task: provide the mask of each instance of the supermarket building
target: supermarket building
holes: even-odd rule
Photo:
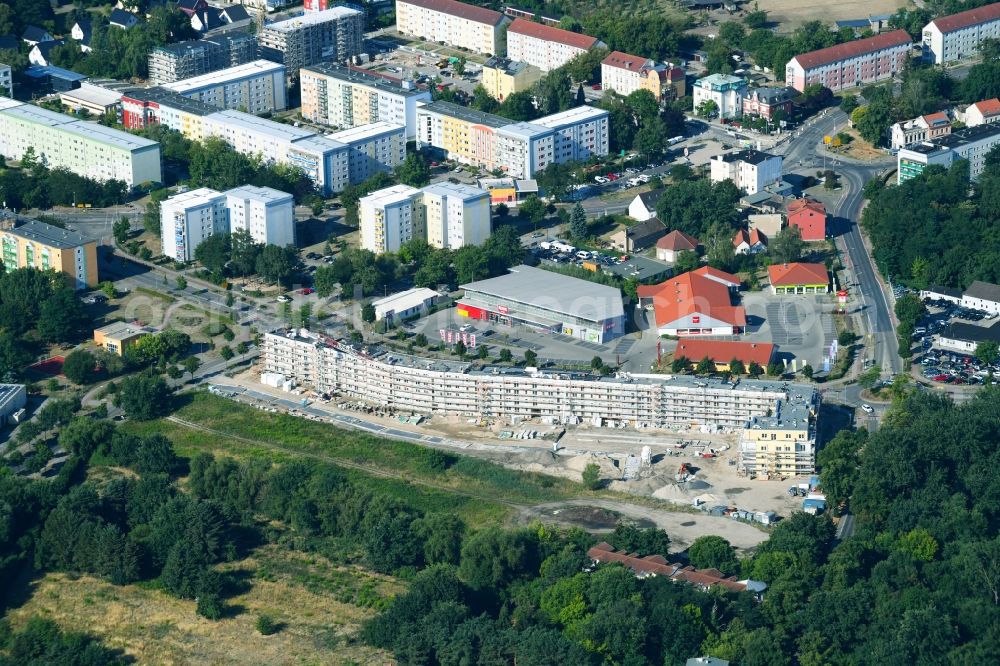
[[[550,333],[557,333],[594,343],[602,344],[624,334],[625,319],[622,295],[619,289],[529,266],[521,265],[510,269],[510,274],[462,285],[465,294],[458,300],[457,309],[459,316],[510,326],[519,325]]]

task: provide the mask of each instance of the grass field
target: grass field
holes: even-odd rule
[[[502,521],[514,505],[548,502],[578,496],[585,492],[578,484],[544,475],[514,471],[493,463],[465,456],[454,456],[412,444],[384,439],[282,414],[271,414],[203,392],[197,392],[183,397],[189,401],[174,414],[175,419],[125,424],[126,429],[143,433],[159,432],[171,439],[180,455],[189,457],[202,451],[242,458],[263,458],[279,463],[305,456],[341,465],[348,474],[366,478],[366,482],[383,491],[411,502],[422,511],[454,511],[471,525]]]
[[[803,23],[816,20],[831,24],[835,20],[858,19],[867,19],[869,15],[892,14],[898,9],[909,4],[907,0],[849,0],[833,3],[822,0],[757,0],[757,6],[768,13],[769,22],[778,24],[779,32],[790,32]]]
[[[7,613],[15,628],[34,615],[51,618],[64,628],[89,632],[100,637],[110,647],[121,649],[139,664],[244,664],[267,665],[302,664],[386,664],[390,656],[351,639],[362,621],[375,614],[379,605],[404,588],[395,580],[354,568],[338,567],[318,555],[287,551],[273,545],[257,549],[251,556],[222,568],[239,571],[248,582],[244,592],[226,600],[233,612],[221,621],[209,621],[195,615],[195,602],[180,600],[144,585],[114,586],[96,578],[49,574],[35,582],[32,597],[22,606]],[[254,627],[258,615],[266,612],[282,624],[282,630],[271,636],[261,636]]]

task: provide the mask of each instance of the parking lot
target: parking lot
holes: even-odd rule
[[[775,295],[767,291],[742,293],[742,301],[747,313],[747,334],[738,339],[756,342],[772,342],[778,347],[778,359],[792,363],[791,367],[797,371],[808,362],[817,372],[822,368],[824,354],[836,337],[836,328],[832,313],[834,306],[828,295],[801,295],[795,296]]]
[[[982,363],[972,354],[941,348],[939,341],[940,334],[951,323],[963,323],[987,327],[996,323],[996,315],[960,307],[945,300],[927,301],[928,313],[918,321],[914,331],[914,342],[916,346],[914,362],[919,364],[921,374],[926,380],[943,384],[960,385],[982,385],[990,373],[1000,375],[1000,362],[989,365]]]

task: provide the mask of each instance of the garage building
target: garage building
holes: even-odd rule
[[[621,290],[615,288],[524,265],[511,268],[507,275],[462,285],[463,297],[459,299],[457,309],[460,316],[507,325],[522,325],[544,332],[558,333],[594,343],[604,343],[623,334],[625,321]]]

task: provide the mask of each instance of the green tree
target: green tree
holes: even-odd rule
[[[362,308],[361,315],[362,321],[369,324],[373,323],[376,319],[376,314],[374,306],[370,303],[366,303]]]
[[[122,217],[114,223],[112,231],[116,243],[120,245],[125,243],[129,236],[131,229],[130,223],[127,217]]]
[[[409,152],[403,162],[396,169],[396,177],[400,183],[415,187],[421,187],[428,184],[431,176],[429,167],[427,163],[419,153]]]
[[[510,363],[513,358],[510,349],[505,347],[501,349],[498,357],[500,361],[506,363]]]
[[[180,275],[176,279],[175,283],[178,290],[186,290],[188,285],[185,277]]]
[[[223,271],[232,254],[231,238],[228,233],[221,233],[212,235],[202,241],[195,249],[194,256],[209,272]]]
[[[977,344],[975,351],[975,357],[982,363],[988,365],[994,365],[1000,357],[1000,345],[994,341],[987,340]]]
[[[700,261],[696,252],[687,250],[679,253],[674,264],[674,272],[678,275],[697,269],[700,265]]]
[[[233,358],[235,354],[230,346],[226,345],[219,350],[220,355],[223,360],[227,362]]]
[[[752,378],[757,378],[764,374],[764,369],[761,365],[756,362],[751,362],[749,365],[747,374]]]
[[[526,366],[535,366],[538,358],[537,353],[530,349],[524,351],[524,361]]]
[[[137,420],[148,420],[156,418],[168,412],[170,408],[170,389],[161,377],[149,374],[142,374],[124,378],[121,382],[119,391],[115,394],[114,405],[123,410],[128,417]]]
[[[454,346],[454,352],[460,359],[464,359],[467,352],[467,348],[464,342],[458,340]]]
[[[814,370],[811,365],[807,363],[806,365],[802,367],[801,372],[803,376],[807,379],[811,380],[813,378]]]
[[[768,244],[768,252],[772,259],[777,263],[786,263],[798,261],[801,257],[804,250],[805,244],[801,237],[801,231],[798,226],[788,225],[784,229],[780,230]]]
[[[706,356],[697,362],[696,371],[699,374],[709,374],[715,371],[715,363],[710,357]]]
[[[588,231],[587,216],[582,206],[578,201],[573,208],[570,219],[570,226],[569,230],[572,237],[576,239],[585,239],[588,235]]]
[[[729,370],[732,374],[737,376],[747,374],[747,370],[743,361],[738,359],[732,359],[729,364]]]
[[[184,359],[182,363],[186,372],[190,375],[193,380],[195,374],[202,363],[197,357],[192,355]]]
[[[77,384],[85,384],[93,382],[97,377],[96,368],[97,364],[94,355],[85,350],[74,350],[65,357],[62,370],[67,379]]]
[[[82,303],[71,289],[65,288],[56,291],[41,304],[37,325],[38,331],[44,340],[54,342],[65,342],[75,339],[90,321],[85,309]]]
[[[740,565],[733,548],[728,541],[721,537],[712,535],[698,537],[687,550],[691,564],[699,569],[712,568],[717,569],[728,575],[739,573]]]
[[[906,323],[912,326],[916,324],[920,318],[926,314],[927,310],[925,305],[918,295],[912,293],[908,293],[901,296],[897,299],[894,308],[894,312],[901,323]]]
[[[861,388],[868,390],[874,387],[875,384],[879,379],[881,375],[881,367],[877,365],[873,365],[873,366],[858,376],[858,383]]]
[[[585,488],[589,490],[595,490],[599,488],[601,483],[600,474],[600,466],[592,462],[586,465],[581,476],[581,480]]]
[[[295,249],[290,247],[281,247],[269,244],[264,246],[257,258],[255,268],[258,275],[268,282],[286,284],[292,274],[296,259]]]
[[[682,355],[674,357],[671,363],[671,371],[676,374],[685,371],[691,364],[691,360]]]
[[[536,225],[544,219],[545,215],[545,205],[536,195],[530,195],[518,205],[518,217],[529,220]]]

